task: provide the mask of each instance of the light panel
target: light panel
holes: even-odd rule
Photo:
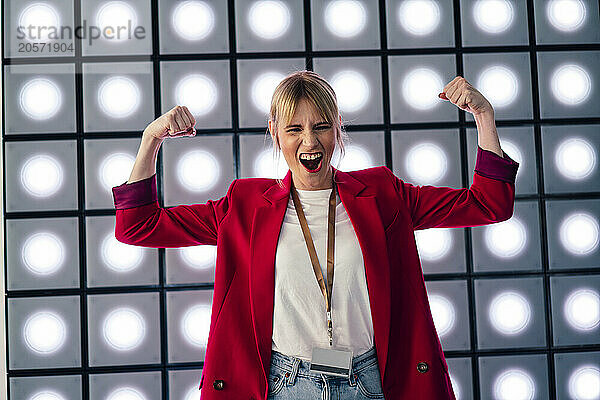
[[[394,160],[394,172],[396,176],[403,176],[404,180],[416,186],[420,185],[433,184],[440,186],[458,186],[460,181],[456,161],[460,155],[456,140],[458,132],[454,130],[432,130],[428,132],[422,131],[417,132],[408,130],[392,132],[392,145]]]
[[[534,0],[534,12],[536,35],[536,40],[538,44],[547,44],[570,43],[576,42],[581,43],[597,43],[600,38],[600,32],[597,28],[600,18],[598,14],[598,2],[591,0],[552,0],[548,1],[538,0]]]
[[[473,254],[474,270],[480,272],[494,271],[537,270],[542,270],[541,247],[539,221],[539,211],[537,202],[527,201],[516,201],[513,210],[513,216],[507,220],[489,225],[471,228],[473,241]]]
[[[598,281],[600,243],[598,103],[600,16],[596,0],[307,0],[105,0],[99,1],[29,0],[4,4],[3,127],[5,253],[8,392],[11,399],[42,400],[73,399],[197,399],[213,313],[212,304],[217,260],[227,256],[212,244],[166,249],[126,245],[115,238],[113,188],[128,181],[147,124],[177,105],[185,105],[195,115],[197,136],[164,140],[156,165],[157,203],[163,209],[221,199],[235,178],[283,178],[289,169],[282,154],[275,152],[266,126],[274,89],[288,73],[305,69],[316,71],[332,85],[347,135],[344,158],[337,148],[331,162],[343,172],[385,165],[405,184],[467,188],[473,183],[479,140],[473,116],[437,96],[455,76],[464,76],[492,105],[502,153],[519,163],[512,217],[483,227],[419,229],[414,233],[434,326],[447,359],[449,378],[457,399],[597,398],[600,390],[597,339],[600,327]],[[32,24],[44,30],[18,31],[18,26]],[[68,36],[78,22],[82,39]],[[228,290],[239,291],[237,276]],[[482,198],[465,190],[465,199]]]
[[[529,41],[529,35],[527,25],[527,6],[526,2],[511,0],[463,0],[460,7],[462,44],[467,47],[493,45],[527,45]]]
[[[235,10],[236,46],[238,52],[275,51],[301,51],[305,49],[304,37],[303,10],[302,4],[296,1],[286,0],[235,0]]]
[[[51,64],[41,65],[7,65],[4,69],[4,76],[5,98],[11,100],[5,102],[5,126],[6,134],[43,134],[63,132],[75,132],[75,68],[73,64]]]
[[[479,349],[508,348],[518,348],[532,346],[545,346],[545,335],[538,335],[545,323],[545,316],[542,311],[542,279],[536,277],[522,278],[513,278],[479,279],[475,280],[475,289],[477,328],[477,340]]]
[[[86,56],[99,55],[147,55],[152,53],[152,32],[150,6],[147,0],[104,0],[100,1],[82,0],[81,5],[81,21],[86,20],[88,26],[86,33],[81,42],[81,53]]]
[[[482,394],[482,398],[496,399],[500,400],[519,399],[547,398],[549,390],[547,383],[548,372],[546,355],[534,355],[488,356],[479,358],[480,384]]]
[[[437,334],[444,349],[458,351],[470,348],[470,331],[469,327],[467,285],[466,281],[461,280],[430,281],[426,282],[426,288],[428,293],[429,305]]]
[[[422,0],[388,0],[386,4],[387,35],[388,47],[392,49],[401,48],[416,48],[449,47],[454,46],[454,24],[450,22],[455,18],[452,3],[448,1]]]
[[[84,101],[83,108],[84,128],[85,132],[104,131],[143,130],[152,119],[152,96],[153,92],[152,69],[151,63],[145,62],[136,63],[83,63],[83,72]]]
[[[228,22],[228,6],[226,2],[199,0],[159,0],[158,13],[160,41],[160,54],[220,53],[228,52],[229,47]]]
[[[550,193],[575,193],[589,190],[594,191],[600,189],[600,183],[598,179],[600,172],[598,148],[600,144],[600,137],[597,133],[597,127],[593,125],[583,125],[571,126],[567,125],[559,127],[546,126],[541,128],[542,133],[544,164],[544,178],[545,190]]]
[[[181,38],[191,41],[199,41],[204,39],[211,34],[215,25],[215,15],[211,5],[203,1],[184,1],[176,5],[172,12],[172,27]]]
[[[596,67],[600,61],[600,52],[596,51],[588,52],[541,52],[537,53],[538,65],[538,79],[540,95],[540,114],[543,118],[578,117],[591,117],[597,115],[598,107],[592,96],[597,91],[600,80],[600,73]]]
[[[344,118],[351,119],[357,124],[378,123],[382,122],[382,103],[376,99],[381,99],[381,77],[379,73],[380,67],[380,59],[373,57],[349,57],[340,59],[318,58],[314,60],[314,70],[321,75],[330,83],[336,94],[340,111]]]

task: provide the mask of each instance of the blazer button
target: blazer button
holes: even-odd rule
[[[427,363],[425,362],[419,362],[417,365],[417,369],[420,373],[424,373],[428,371],[429,368]]]
[[[222,380],[216,379],[218,380],[214,380],[213,384],[213,388],[216,390],[222,390],[224,387],[224,381]]]

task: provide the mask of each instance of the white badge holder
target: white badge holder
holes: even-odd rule
[[[322,347],[312,347],[312,354],[310,362],[310,371],[323,374],[342,377],[350,377],[352,365],[352,351]]]

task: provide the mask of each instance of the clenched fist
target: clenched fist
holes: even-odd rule
[[[493,108],[487,99],[464,78],[460,76],[457,76],[443,88],[443,92],[437,96],[444,100],[448,100],[463,110],[469,112],[475,116],[487,112],[493,112]]]
[[[175,137],[188,136],[192,137],[196,135],[196,131],[194,127],[196,122],[193,116],[186,106],[175,106],[170,110],[151,122],[145,129],[143,135],[147,135],[162,140],[167,137]]]

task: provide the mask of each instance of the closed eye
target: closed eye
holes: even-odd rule
[[[319,130],[323,130],[328,129],[331,127],[328,125],[323,125],[315,128],[315,129]],[[286,132],[298,132],[302,130],[299,128],[292,128],[294,129],[290,129]]]

